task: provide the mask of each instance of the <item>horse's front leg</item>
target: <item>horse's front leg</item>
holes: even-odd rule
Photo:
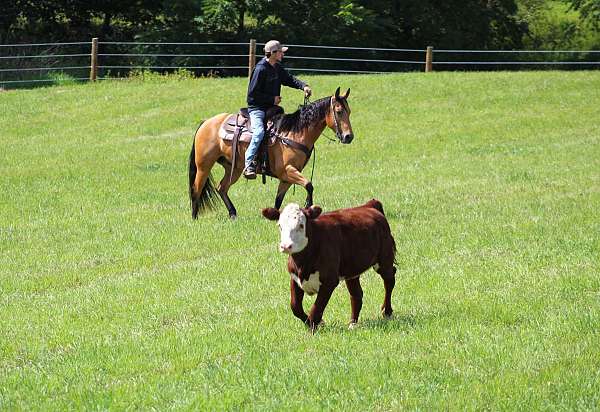
[[[303,186],[307,192],[306,202],[305,207],[309,207],[313,205],[313,193],[314,189],[312,183],[307,179],[294,167],[288,164],[285,169],[286,173],[286,181],[295,184],[299,184]]]
[[[286,193],[291,185],[289,182],[280,181],[277,192],[274,208],[276,209],[280,209],[282,203]]]

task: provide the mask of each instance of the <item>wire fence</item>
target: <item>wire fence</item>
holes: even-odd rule
[[[197,76],[244,76],[249,74],[262,54],[263,43],[256,43],[253,39],[248,43],[117,42],[103,42],[93,39],[88,42],[17,44],[0,44],[0,87],[17,87],[32,84],[55,83],[70,81],[102,80],[126,77],[133,71],[154,71],[162,73],[184,70],[192,72]],[[407,71],[456,70],[507,70],[548,69],[575,70],[600,68],[600,51],[568,50],[487,50],[413,49],[371,48],[290,44],[285,65],[290,71],[310,73],[386,73]]]

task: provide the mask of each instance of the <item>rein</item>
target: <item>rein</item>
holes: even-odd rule
[[[313,157],[313,162],[310,181],[312,181],[314,174],[316,159],[316,145],[311,149],[306,146],[302,144],[286,138],[277,134],[272,132],[278,140],[280,140],[283,144],[295,149],[301,150],[306,154],[308,162],[313,152],[315,153]],[[336,113],[333,106],[333,95],[330,99],[330,110],[331,110],[334,122],[336,136],[339,135],[339,126],[337,118]],[[303,105],[299,105],[299,109],[310,104],[310,100],[309,96],[305,95]],[[321,134],[328,140],[332,142],[338,143],[339,140],[330,137],[323,132]]]
[[[339,132],[339,128],[336,115],[335,116],[335,112],[333,109],[333,96],[330,100],[330,105],[332,113],[333,113],[334,123],[336,131],[336,136]],[[323,136],[328,140],[335,143],[336,143],[340,142],[334,138],[329,137],[325,132],[327,128],[320,134]],[[303,105],[299,105],[299,109],[310,104],[310,97],[305,95],[304,97],[304,101]],[[314,159],[313,161],[313,172],[314,170]]]
[[[340,134],[339,133],[339,127],[337,119],[337,117],[333,108],[333,100],[331,100],[330,103],[331,110],[333,115],[334,122],[336,135]],[[323,137],[324,137],[331,142],[335,143],[339,143],[339,139],[336,139],[331,137],[324,133],[327,128],[322,132]]]

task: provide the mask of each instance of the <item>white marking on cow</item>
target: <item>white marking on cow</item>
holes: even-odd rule
[[[319,290],[321,285],[319,272],[317,271],[309,276],[309,279],[303,281],[301,287],[308,295],[312,295],[316,294]]]
[[[279,248],[280,252],[291,254],[300,252],[308,245],[308,239],[306,235],[306,217],[298,205],[294,203],[290,203],[285,207],[280,216],[278,222],[281,232],[281,236]]]
[[[298,284],[298,286],[302,288],[302,283],[300,279],[295,273],[291,273],[291,276],[294,281]]]
[[[298,277],[296,273],[291,273],[290,276],[296,283],[302,289],[309,295],[315,295],[319,290],[321,285],[319,272],[318,271],[309,275],[309,280],[302,280]]]

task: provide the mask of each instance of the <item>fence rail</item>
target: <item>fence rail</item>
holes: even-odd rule
[[[44,43],[24,44],[0,44],[0,86],[8,87],[12,84],[56,82],[58,78],[53,73],[59,72],[71,81],[102,80],[126,76],[133,70],[146,70],[167,71],[183,69],[193,71],[197,74],[209,73],[226,76],[250,75],[256,62],[263,55],[256,49],[265,44],[251,40],[247,43],[131,42],[103,42],[95,38],[88,42]],[[431,46],[424,49],[404,49],[329,46],[290,44],[290,55],[286,56],[286,67],[292,71],[324,73],[384,73],[420,70],[430,72],[435,68],[443,70],[469,70],[512,69],[538,67],[560,67],[593,69],[600,68],[600,50],[471,50],[435,49]],[[433,56],[439,56],[444,58],[436,61]],[[464,58],[476,55],[476,59]]]

